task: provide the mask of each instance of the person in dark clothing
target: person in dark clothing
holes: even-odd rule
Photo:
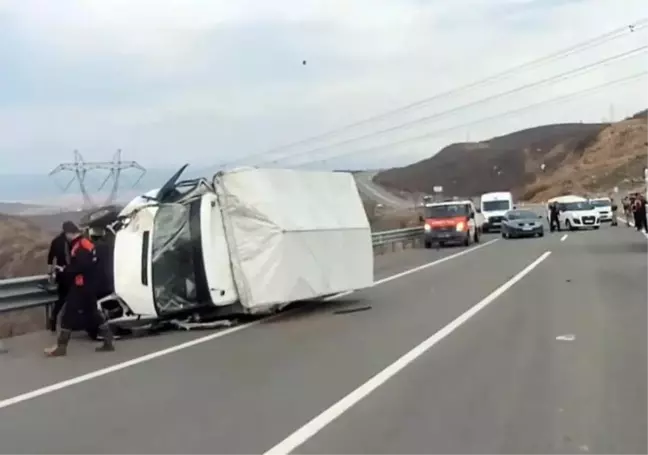
[[[610,195],[611,207],[611,213],[612,211],[611,218],[611,225],[613,226],[617,226],[618,224],[618,206],[616,200],[611,196]]]
[[[632,213],[632,204],[629,196],[625,196],[622,201],[626,226],[630,227],[630,221]]]
[[[633,215],[634,219],[635,227],[637,231],[641,231],[643,227],[643,221],[641,215],[641,208],[642,204],[640,199],[638,195],[634,195],[633,202]],[[644,210],[645,212],[645,207]]]
[[[52,309],[48,323],[48,327],[52,332],[56,332],[58,316],[64,304],[69,287],[68,283],[63,272],[64,268],[70,263],[70,245],[63,231],[51,241],[47,259],[48,265],[48,271],[57,287],[57,299]]]
[[[96,286],[97,264],[95,246],[90,240],[82,236],[78,227],[73,222],[64,222],[63,230],[70,244],[70,262],[65,271],[66,278],[70,280],[70,287],[65,304],[62,311],[61,326],[57,343],[54,347],[46,349],[46,355],[52,357],[65,356],[72,330],[95,329],[103,337],[103,344],[96,350],[100,352],[114,350],[112,331],[109,328],[97,307]]]
[[[559,216],[559,207],[557,202],[555,202],[550,205],[550,231],[553,232],[557,229],[559,231],[561,230]]]
[[[637,211],[635,212],[637,229],[640,231],[643,229],[648,234],[648,223],[647,214],[646,201],[645,197],[640,193],[637,197]]]

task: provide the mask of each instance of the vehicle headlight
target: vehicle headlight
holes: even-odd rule
[[[458,222],[456,226],[456,231],[460,232],[464,230],[465,226],[465,223],[463,222]]]
[[[424,230],[427,232],[431,230],[431,226],[427,223],[425,223],[424,226]]]

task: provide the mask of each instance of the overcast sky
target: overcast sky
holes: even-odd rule
[[[69,160],[78,148],[87,160],[106,160],[120,147],[125,157],[150,168],[170,167],[188,160],[194,166],[209,166],[257,153],[246,164],[256,164],[273,159],[257,155],[278,146],[288,144],[468,83],[648,17],[643,0],[109,0],[0,0],[0,172],[47,172],[60,161]],[[408,163],[429,156],[451,142],[484,139],[528,126],[565,121],[598,121],[625,116],[647,107],[646,77],[566,102],[533,108],[518,114],[479,123],[475,121],[637,73],[648,66],[644,52],[555,84],[546,84],[382,134],[374,133],[412,120],[433,115],[645,45],[647,28],[555,62],[516,74],[502,81],[433,101],[421,107],[327,137],[327,142],[309,142],[277,153],[282,165],[377,167]],[[384,146],[426,133],[429,139]]]

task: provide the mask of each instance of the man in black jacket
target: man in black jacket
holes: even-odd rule
[[[57,286],[57,299],[52,309],[48,323],[49,331],[56,332],[58,316],[64,304],[69,289],[69,285],[62,270],[70,263],[70,245],[63,231],[51,241],[47,259],[48,267],[48,273],[53,279]]]
[[[70,262],[65,271],[66,278],[70,280],[70,287],[62,313],[61,322],[61,328],[56,346],[46,349],[46,355],[52,357],[65,356],[72,330],[89,329],[96,332],[103,337],[103,345],[98,347],[96,351],[114,351],[113,334],[97,307],[97,262],[95,246],[90,240],[82,236],[78,227],[73,222],[65,222],[63,228],[64,232],[71,246],[70,255]]]

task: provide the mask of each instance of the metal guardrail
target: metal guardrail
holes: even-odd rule
[[[47,275],[42,275],[38,276],[33,276],[0,280],[0,313],[35,307],[44,306],[53,302],[56,298],[55,290],[48,284],[48,279]],[[372,242],[373,246],[379,246],[400,241],[409,240],[421,235],[423,231],[421,227],[409,228],[385,231],[372,233]]]
[[[56,297],[54,290],[48,285],[48,279],[47,275],[41,275],[39,276],[33,276],[0,280],[0,313],[20,309],[24,309],[46,305],[54,301]]]
[[[372,233],[372,242],[374,246],[383,245],[400,241],[409,240],[419,237],[423,234],[423,227],[414,227],[412,228],[408,228],[385,231],[383,231]]]

